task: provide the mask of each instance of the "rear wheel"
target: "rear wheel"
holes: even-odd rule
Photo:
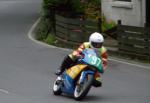
[[[78,83],[77,81],[77,84],[75,88],[74,95],[74,97],[76,100],[80,100],[84,98],[87,94],[91,87],[93,83],[93,79],[94,79],[93,75],[89,74],[88,74],[85,81],[82,83]],[[79,80],[78,79],[78,81],[79,81]]]

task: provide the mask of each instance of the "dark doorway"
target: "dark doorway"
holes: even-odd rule
[[[146,26],[150,27],[150,0],[146,0]]]

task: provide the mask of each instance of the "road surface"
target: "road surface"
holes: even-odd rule
[[[54,74],[55,71],[58,67],[64,56],[71,52],[63,49],[50,47],[38,44],[29,39],[28,35],[27,35],[31,27],[40,16],[41,2],[43,0],[0,0],[0,103],[79,103],[72,98],[65,96],[54,96],[52,93],[52,88],[53,82],[56,77]],[[121,62],[116,61],[118,60],[111,59],[109,61],[109,65],[107,70],[103,76],[103,88],[92,88],[88,95],[82,102],[95,103],[149,103],[150,93],[150,68],[148,67],[133,65],[127,63]]]

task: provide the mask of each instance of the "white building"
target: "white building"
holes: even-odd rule
[[[102,4],[102,11],[104,15],[105,15],[108,20],[113,20],[117,23],[118,20],[121,20],[123,25],[127,25],[134,26],[143,27],[145,24],[148,25],[150,24],[150,0],[101,0]]]

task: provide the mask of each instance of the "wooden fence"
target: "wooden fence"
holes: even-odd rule
[[[136,58],[137,57],[139,57],[141,59],[146,59],[150,60],[150,28],[140,27],[127,26],[123,25],[118,25],[117,31],[119,46],[119,50],[121,53],[131,55]]]
[[[100,31],[100,27],[98,21],[91,21],[76,19],[65,18],[61,16],[57,15],[55,15],[55,19],[56,23],[55,28],[56,33],[55,34],[57,39],[63,42],[72,44],[76,45],[77,43],[77,45],[82,42],[87,41],[88,41],[88,38],[90,34],[97,31],[98,32]]]

